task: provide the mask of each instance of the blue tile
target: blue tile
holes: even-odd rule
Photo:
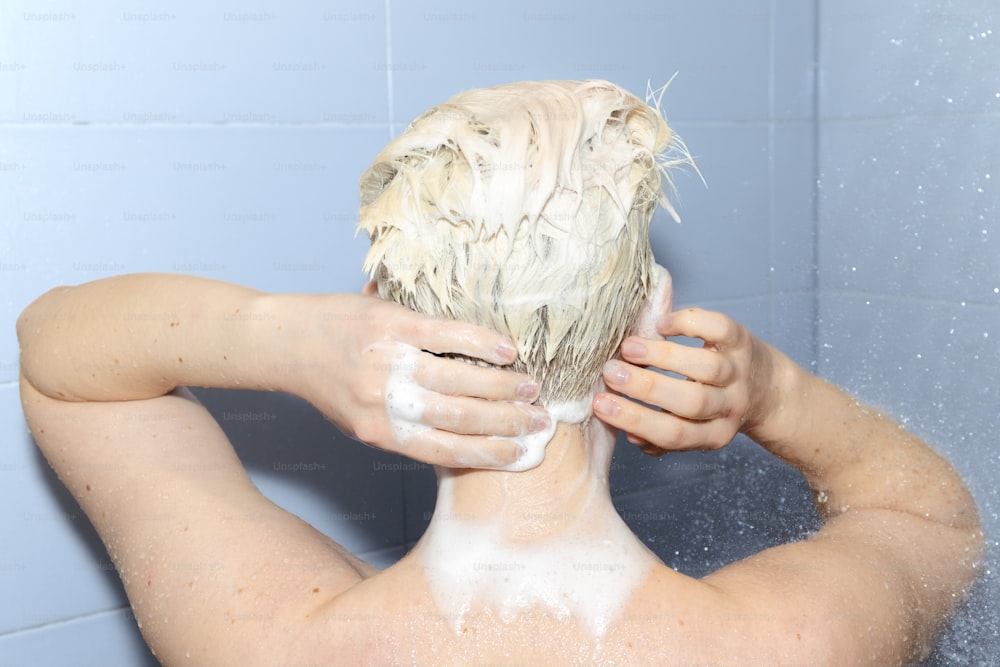
[[[112,274],[142,271],[161,271],[202,274],[274,291],[356,291],[364,282],[361,264],[368,241],[354,237],[358,203],[357,184],[360,174],[386,141],[386,129],[282,128],[42,128],[0,131],[6,147],[3,160],[25,166],[18,174],[0,174],[0,180],[18,181],[19,188],[0,190],[0,208],[13,223],[2,232],[10,238],[10,262],[19,269],[0,273],[0,279],[17,283],[11,317],[39,293],[56,284],[74,284]],[[39,237],[47,239],[44,249],[38,247]]]
[[[49,2],[42,8],[25,2],[22,11],[9,11],[0,43],[8,45],[4,60],[17,68],[0,75],[0,120],[19,122],[54,122],[167,123],[201,121],[217,123],[319,122],[357,124],[384,122],[387,116],[386,74],[379,66],[386,60],[384,7],[359,0],[338,3],[335,9],[316,2],[279,7],[267,3],[227,0],[209,5],[188,1],[155,8],[120,1],[85,7],[69,2]]]
[[[437,491],[437,478],[433,468],[425,464],[407,460],[400,460],[403,467],[404,510],[405,516],[405,537],[408,542],[416,541],[423,533],[429,523],[435,507]]]
[[[651,239],[657,259],[672,272],[678,302],[691,304],[710,299],[756,296],[769,294],[771,275],[771,235],[769,131],[767,125],[736,125],[678,124],[676,129],[688,144],[707,185],[691,172],[683,173],[676,178],[677,195],[675,200],[683,222],[677,225],[660,212],[654,220]]]
[[[0,652],[5,666],[53,667],[71,664],[80,667],[105,667],[109,665],[127,665],[131,667],[157,667],[159,664],[142,639],[132,614],[128,607],[57,623],[47,626],[0,636]]]
[[[766,338],[761,333],[759,336],[778,348],[798,364],[810,372],[815,371],[817,315],[816,294],[812,290],[798,293],[789,293],[776,295],[770,300],[771,318],[771,329]]]
[[[773,28],[772,32],[773,50],[773,114],[775,118],[786,120],[813,120],[815,113],[815,95],[817,60],[817,8],[815,2],[803,2],[799,0],[777,0],[773,4]]]
[[[1000,147],[1000,117],[972,119],[914,118],[824,124],[821,137],[820,239],[820,284],[823,289],[913,295],[949,301],[1000,304],[1000,235],[993,224],[1000,206],[1000,170],[995,158]]]
[[[397,457],[346,438],[314,408],[301,400],[283,394],[211,390],[199,390],[198,395],[228,435],[255,484],[272,501],[310,524],[353,553],[369,552],[403,544],[402,479]]]
[[[448,0],[428,5],[396,2],[391,7],[390,26],[393,55],[393,95],[396,120],[407,121],[462,90],[527,79],[609,79],[640,95],[645,92],[647,81],[659,86],[677,72],[681,73],[674,85],[678,92],[666,108],[676,120],[764,119],[768,112],[769,1],[714,0],[670,9],[632,0],[617,4],[612,14],[605,5],[594,2],[539,2],[524,0],[474,8],[457,0]]]
[[[776,123],[773,128],[771,199],[772,203],[771,260],[771,284],[773,292],[798,292],[815,289],[817,267],[816,148],[816,129],[813,123]]]
[[[822,64],[820,114],[822,118],[839,118],[925,114],[962,114],[1000,111],[1000,68],[995,67],[1000,55],[1000,32],[996,32],[1000,11],[996,4],[988,2],[925,3],[873,3],[860,0],[849,0],[844,2],[821,2],[820,60]]]
[[[677,478],[665,482],[662,486],[616,498],[615,504],[626,523],[666,565],[691,576],[701,577],[735,560],[747,557],[766,548],[801,538],[816,528],[818,522],[807,487],[802,476],[742,437],[725,450],[707,455],[668,454],[660,465],[678,470]]]

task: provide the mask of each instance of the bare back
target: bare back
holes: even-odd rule
[[[834,518],[810,540],[770,549],[696,581],[658,564],[599,642],[574,619],[554,618],[547,609],[531,609],[512,621],[472,608],[456,634],[435,604],[420,562],[411,555],[381,574],[308,525],[274,505],[253,486],[222,430],[203,407],[184,391],[153,399],[122,402],[69,402],[50,399],[22,381],[24,409],[36,441],[97,528],[120,574],[145,638],[164,665],[382,664],[539,664],[884,665],[905,663],[915,644],[904,629],[929,625],[915,616],[939,618],[947,612],[947,599],[917,597],[903,571],[925,562],[938,563],[941,582],[957,577],[963,566],[950,557],[957,532],[906,513],[878,509],[854,511]],[[250,524],[230,519],[250,514],[258,518]],[[212,564],[210,568],[191,568],[191,563]],[[885,551],[884,543],[894,544],[899,551]]]

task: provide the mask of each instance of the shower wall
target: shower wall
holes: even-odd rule
[[[1000,587],[996,576],[1000,465],[1000,339],[1000,181],[1000,6],[987,0],[943,2],[864,2],[860,0],[820,1],[818,285],[817,367],[822,374],[895,415],[949,458],[968,482],[978,502],[991,553],[979,592],[959,615],[932,664],[988,665],[996,661]]]
[[[986,77],[991,33],[950,31],[946,50],[937,45],[925,11],[898,3],[899,16],[848,11],[852,3],[752,0],[619,2],[611,15],[605,2],[515,0],[486,7],[451,0],[422,3],[306,0],[286,5],[256,1],[144,3],[140,10],[124,0],[87,7],[65,0],[7,2],[0,11],[0,377],[3,442],[0,452],[0,664],[155,664],[142,643],[107,555],[83,516],[36,452],[19,411],[14,318],[33,298],[52,287],[138,270],[192,273],[267,290],[311,293],[359,290],[365,241],[354,237],[357,176],[385,142],[421,111],[462,89],[533,78],[608,78],[640,94],[673,78],[662,106],[699,166],[675,176],[681,225],[658,213],[653,232],[655,254],[674,274],[678,303],[724,310],[799,360],[908,419],[952,456],[994,513],[995,445],[984,440],[998,413],[989,368],[995,366],[996,292],[996,239],[989,216],[996,201],[985,146],[997,135],[994,94],[957,85]],[[433,506],[433,473],[428,467],[370,450],[344,438],[309,407],[292,398],[246,392],[206,392],[200,394],[230,436],[255,481],[269,497],[375,563],[390,564],[419,536]],[[652,506],[722,480],[699,454],[649,460],[621,445],[611,472],[617,499]],[[947,50],[972,57],[972,70],[948,71]],[[662,511],[652,515],[654,533],[672,534]],[[968,28],[969,16],[942,24]],[[146,317],[163,316],[152,303]]]

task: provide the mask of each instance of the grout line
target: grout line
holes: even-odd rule
[[[813,136],[812,193],[812,264],[813,268],[811,289],[813,294],[813,315],[811,337],[811,358],[814,372],[820,373],[820,338],[821,334],[820,315],[820,231],[821,201],[820,197],[821,157],[821,139],[822,135],[820,121],[821,90],[820,79],[822,73],[820,60],[821,56],[821,8],[822,0],[814,0],[813,46],[812,107]]]
[[[385,69],[386,73],[387,99],[388,136],[387,140],[391,140],[393,135],[394,117],[394,94],[393,61],[391,21],[391,4],[390,0],[384,0],[385,16],[385,53],[387,65]]]
[[[817,290],[817,294],[834,297],[868,298],[884,301],[916,305],[958,307],[968,309],[976,309],[995,310],[1000,309],[1000,304],[994,302],[957,298],[953,300],[939,297],[930,298],[890,292],[869,291],[853,289],[826,288],[826,289]]]
[[[731,297],[696,299],[689,301],[678,301],[675,310],[679,310],[697,305],[699,307],[719,307],[725,305],[743,304],[778,299],[785,297],[809,295],[836,297],[863,298],[905,304],[931,306],[938,306],[991,311],[1000,310],[1000,303],[966,298],[948,299],[940,297],[928,297],[914,296],[892,292],[870,291],[855,289],[823,288],[825,289],[801,288],[803,289],[784,290],[769,294],[757,294]]]
[[[880,122],[889,121],[898,122],[927,120],[963,122],[974,121],[994,121],[1000,119],[1000,111],[995,110],[991,111],[968,111],[964,112],[904,113],[874,115],[829,116],[820,118],[826,124],[847,124],[859,122]]]
[[[719,298],[698,298],[691,300],[683,300],[679,301],[674,304],[674,310],[676,311],[691,307],[701,307],[742,304],[765,301],[770,301],[784,297],[793,296],[799,296],[813,292],[809,289],[794,289],[792,290],[783,290],[772,293],[765,293],[736,296],[730,296]]]
[[[768,162],[768,234],[769,264],[772,269],[776,266],[776,201],[776,127],[775,123],[776,111],[776,8],[776,0],[769,0],[768,77],[768,154],[772,157]],[[773,339],[776,334],[774,329],[775,319],[775,299],[770,299],[768,304],[767,321],[767,336]],[[775,272],[769,271],[767,275],[768,292],[769,296],[774,296]]]
[[[79,128],[154,129],[198,129],[202,128],[219,129],[270,129],[274,128],[289,129],[341,129],[380,128],[386,126],[387,122],[350,123],[311,121],[279,121],[264,123],[241,123],[222,121],[187,121],[168,123],[133,123],[113,121],[92,121],[65,123],[22,123],[7,121],[0,121],[0,129],[34,129]]]
[[[294,129],[349,129],[390,127],[395,124],[393,80],[391,71],[387,71],[387,95],[390,115],[386,121],[348,123],[344,122],[319,121],[238,122],[203,120],[181,121],[167,123],[149,122],[143,123],[101,120],[68,122],[33,122],[29,123],[6,120],[0,120],[0,129],[10,130],[15,129],[91,128],[142,129],[267,129],[271,128]],[[705,120],[671,117],[671,125],[693,128],[749,127],[773,124],[785,124],[808,123],[812,119],[778,119],[756,118],[729,120]]]
[[[0,640],[25,633],[44,631],[51,628],[76,622],[88,620],[108,615],[125,613],[132,614],[130,606],[126,604],[120,607],[92,612],[41,623],[34,625],[11,629],[6,631],[0,632]]]

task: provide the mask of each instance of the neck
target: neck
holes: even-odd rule
[[[615,440],[614,431],[598,420],[591,419],[581,424],[559,424],[540,465],[524,472],[480,470],[439,470],[438,500],[430,526],[415,550],[441,611],[453,618],[457,628],[476,609],[497,614],[507,623],[523,611],[539,608],[560,618],[572,617],[599,640],[657,559],[632,534],[613,507],[608,486],[608,473]]]
[[[608,488],[608,473],[615,435],[607,426],[597,420],[588,420],[580,424],[559,424],[545,450],[544,459],[537,467],[519,472],[484,470],[439,470],[439,489],[435,515],[481,522],[489,522],[500,529],[503,538],[512,542],[525,543],[555,539],[575,526],[592,518],[596,504],[602,512],[613,511]]]

